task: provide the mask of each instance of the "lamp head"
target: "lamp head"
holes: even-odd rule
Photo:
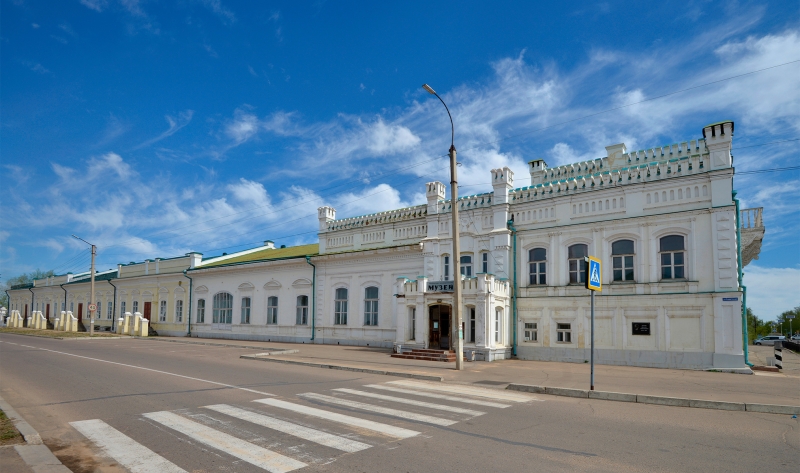
[[[433,95],[436,95],[436,92],[427,84],[423,84],[422,87],[424,89],[428,92]]]

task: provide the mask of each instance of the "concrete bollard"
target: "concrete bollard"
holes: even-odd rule
[[[121,317],[117,319],[117,320],[115,332],[117,334],[121,334],[123,333],[124,323],[124,318]]]
[[[148,328],[149,326],[149,321],[146,319],[142,318],[140,322],[139,328],[140,330],[138,336],[143,337],[147,337],[149,332]]]
[[[774,351],[775,365],[778,369],[782,369],[782,344],[784,344],[780,341],[775,341],[774,344]]]
[[[56,329],[60,331],[64,331],[65,329],[67,317],[65,311],[61,311],[60,316],[59,322],[56,328]]]
[[[131,323],[129,335],[134,336],[136,336],[139,331],[140,324],[142,319],[142,316],[140,312],[136,312],[133,317],[131,321]]]

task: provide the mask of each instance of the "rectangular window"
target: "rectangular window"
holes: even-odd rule
[[[70,302],[70,312],[73,312],[74,314],[74,302]],[[26,308],[27,310],[27,305]]]
[[[546,249],[542,248],[536,248],[529,251],[529,285],[546,285]]]
[[[112,302],[108,302],[107,305],[107,319],[111,320],[113,317],[113,304]]]
[[[243,297],[241,300],[241,324],[250,324],[251,297]]]
[[[96,314],[97,318],[101,318],[102,316],[102,305],[100,301],[99,300],[96,304],[97,309],[96,310],[97,313]]]
[[[482,259],[482,272],[485,273],[489,273],[489,254],[488,252],[484,252],[481,257]]]
[[[133,315],[134,315],[139,312],[139,306],[138,301],[133,301],[132,307],[133,311]]]
[[[557,323],[557,342],[564,343],[571,343],[571,323]]]
[[[634,242],[631,240],[618,240],[612,244],[612,255],[613,277],[614,281],[634,281]]]
[[[66,306],[64,302],[62,302],[61,305],[61,311],[65,311],[66,310]]]
[[[538,332],[537,323],[524,323],[524,342],[538,342]]]
[[[416,328],[416,307],[409,307],[409,321],[410,335],[409,340],[415,340],[416,338],[415,328]]]
[[[268,298],[267,309],[267,324],[277,324],[278,316],[278,296],[271,296]]]
[[[159,310],[159,322],[166,322],[167,312],[167,302],[166,300],[162,300],[160,301]]]
[[[443,280],[449,280],[450,274],[450,257],[448,256],[444,256],[443,259],[443,267],[444,265],[443,272]]]
[[[379,291],[377,287],[369,287],[365,289],[365,302],[364,325],[371,326],[378,326],[378,313]]]
[[[475,333],[476,329],[476,309],[472,306],[469,310],[469,343],[475,343],[476,335]]]
[[[588,254],[588,245],[584,244],[578,244],[568,247],[568,254],[569,284],[582,284],[586,282],[586,264],[584,259]]]
[[[345,288],[338,288],[335,292],[335,296],[334,325],[347,325],[348,297],[348,290]]]
[[[472,256],[465,255],[460,257],[460,275],[467,277],[472,277]]]
[[[178,323],[182,323],[183,309],[183,300],[176,300],[175,317],[176,322]]]
[[[205,305],[205,299],[198,299],[197,304],[196,323],[204,323],[206,306]]]
[[[308,325],[308,296],[297,296],[296,319],[296,325]]]
[[[120,306],[120,318],[124,318],[124,317],[126,310],[126,301],[121,301]]]
[[[494,334],[495,342],[498,343],[500,342],[500,330],[502,313],[502,309],[497,309],[495,313],[494,328]]]
[[[671,235],[660,238],[660,251],[661,259],[662,279],[683,279],[686,277],[685,272],[685,254],[684,237],[680,235]]]

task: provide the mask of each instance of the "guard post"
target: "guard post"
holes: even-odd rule
[[[774,350],[775,366],[779,369],[783,369],[782,362],[782,353],[783,341],[774,341]]]
[[[595,292],[602,290],[601,273],[601,260],[591,256],[585,257],[586,271],[586,276],[585,287],[590,290],[591,318],[591,331],[590,336],[591,340],[590,347],[590,390],[594,390],[594,362],[595,340],[594,336],[595,316],[594,302],[595,298]]]

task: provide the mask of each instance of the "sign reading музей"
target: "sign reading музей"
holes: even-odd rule
[[[441,293],[450,293],[454,292],[454,281],[450,280],[451,281],[431,281],[427,282],[426,292]]]

